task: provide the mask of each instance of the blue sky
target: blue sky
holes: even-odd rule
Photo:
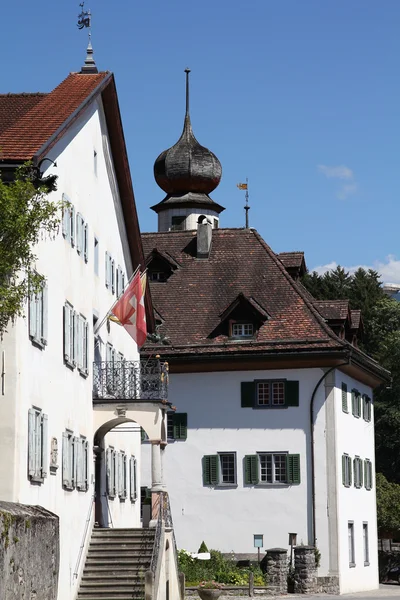
[[[400,282],[400,171],[399,167],[400,43],[400,0],[265,0],[139,1],[125,0],[113,3],[102,0],[87,0],[86,5],[93,13],[93,44],[98,67],[115,73],[142,232],[156,230],[156,216],[148,207],[162,199],[163,193],[154,182],[152,169],[156,155],[177,141],[184,121],[184,67],[191,67],[191,117],[196,138],[217,154],[223,166],[223,179],[211,196],[226,208],[220,226],[237,227],[244,225],[243,192],[238,191],[235,184],[249,177],[251,222],[275,251],[304,250],[309,268],[336,263],[348,266],[363,265],[377,266],[386,281]],[[50,91],[71,71],[79,70],[84,59],[87,35],[76,27],[79,2],[22,1],[2,6],[2,63],[1,92]]]

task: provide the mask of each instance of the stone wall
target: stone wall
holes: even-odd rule
[[[288,566],[287,549],[275,548],[266,550],[266,556],[265,560],[266,570],[268,577],[268,590],[271,595],[287,594],[287,586]]]
[[[339,576],[326,576],[324,577],[317,577],[317,581],[315,593],[320,594],[324,593],[329,594],[340,594],[339,581]]]
[[[294,548],[294,592],[298,594],[310,594],[315,593],[317,585],[317,571],[315,559],[315,551],[314,547],[308,546],[298,546]]]
[[[6,502],[0,502],[0,600],[56,600],[57,596],[59,561],[59,521],[57,516],[41,508]]]

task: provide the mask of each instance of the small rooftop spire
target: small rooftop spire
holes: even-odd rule
[[[189,116],[189,73],[192,71],[188,68],[185,69],[186,77],[186,111],[185,116]]]
[[[94,74],[98,73],[98,70],[93,55],[94,53],[91,42],[91,34],[89,31],[89,39],[87,49],[87,55],[84,64],[81,69],[81,73],[88,74],[94,73]]]

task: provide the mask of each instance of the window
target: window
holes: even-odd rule
[[[369,459],[365,459],[364,464],[364,481],[365,489],[369,491],[370,490],[371,490],[373,486],[372,475],[372,463]]]
[[[28,412],[28,477],[33,482],[42,482],[47,475],[48,455],[48,416],[41,411],[43,410],[36,408],[31,408]]]
[[[372,403],[371,402],[371,398],[366,395],[363,395],[363,417],[366,422],[370,422],[371,420],[371,407]]]
[[[254,328],[252,323],[233,323],[232,326],[232,337],[252,337],[254,332]]]
[[[76,246],[77,252],[80,256],[82,253],[83,255],[85,239],[84,241],[85,222],[81,214],[77,212],[76,219]]]
[[[364,566],[369,566],[369,542],[368,527],[368,523],[364,521],[363,526],[363,541],[364,561]]]
[[[75,208],[70,202],[67,196],[64,193],[62,201],[64,205],[63,207],[62,226],[62,232],[63,236],[68,243],[73,247],[75,246]]]
[[[38,293],[29,295],[29,334],[30,338],[33,342],[43,348],[47,344],[48,334],[48,289],[47,285],[44,281],[42,287]]]
[[[350,456],[346,454],[343,454],[342,459],[342,481],[344,486],[349,488],[352,484],[352,461]]]
[[[343,412],[348,413],[348,407],[347,388],[347,384],[343,382],[342,383],[342,408]]]
[[[75,311],[73,307],[70,303],[66,302],[64,306],[64,359],[67,365],[73,368],[77,366],[79,371],[83,376],[87,376],[89,371],[88,366],[88,323],[85,317]]]
[[[62,482],[65,489],[70,491],[74,489],[76,484],[77,446],[77,438],[74,437],[73,432],[68,430],[62,433]]]
[[[171,226],[170,230],[173,231],[182,231],[186,228],[184,227],[185,223],[185,216],[173,216],[171,219]]]
[[[348,533],[349,555],[349,566],[351,567],[355,567],[355,559],[354,538],[354,522],[350,521],[348,523]]]
[[[356,389],[352,389],[352,413],[356,418],[360,418],[361,414],[361,394]]]
[[[96,275],[99,275],[99,241],[95,236],[94,241],[94,271]]]
[[[187,413],[181,413],[169,412],[167,415],[167,438],[170,440],[187,440]]]
[[[300,484],[301,479],[300,462],[300,454],[276,453],[260,453],[254,455],[248,455],[244,457],[244,480],[246,485],[269,484]]]
[[[153,271],[155,272],[150,272],[149,275],[150,281],[164,282],[167,280],[167,276],[165,272],[159,271]]]
[[[137,499],[137,462],[135,457],[131,455],[130,460],[130,498],[131,502],[135,502]]]
[[[354,459],[353,463],[354,475],[354,486],[357,488],[361,488],[363,484],[363,462],[361,458],[357,456]]]
[[[117,453],[112,446],[106,449],[106,471],[107,493],[109,498],[112,499],[117,495],[117,488],[118,490],[117,481]]]
[[[232,452],[229,453],[225,452],[214,455],[203,456],[203,485],[236,485],[236,453]]]
[[[116,271],[116,293],[118,298],[123,292],[125,287],[125,276],[123,271],[121,267],[119,265]]]
[[[283,408],[295,406],[299,406],[299,381],[275,380],[260,380],[262,381],[246,382],[241,382],[241,406],[255,408]]]
[[[214,221],[214,229],[218,229],[219,225],[219,223],[218,219],[214,218],[213,223]]]
[[[118,495],[121,500],[125,500],[127,497],[127,457],[124,451],[117,454],[118,468],[118,480],[117,484],[118,490]]]
[[[105,257],[105,285],[114,295],[115,291],[115,262],[112,258],[110,254],[106,250]]]
[[[88,440],[83,436],[75,438],[76,460],[76,489],[80,491],[87,491],[89,486],[88,479],[89,475],[88,450]]]
[[[97,152],[98,151],[94,150],[93,157],[93,163],[94,173],[96,177],[98,175],[98,171],[97,169],[98,165],[98,161]]]

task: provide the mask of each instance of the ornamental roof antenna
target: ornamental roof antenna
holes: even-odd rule
[[[193,133],[189,109],[190,94],[189,79],[190,68],[185,69],[186,77],[186,107],[182,134],[176,144],[159,155],[154,164],[154,176],[158,185],[167,195],[162,201],[151,207],[159,216],[159,230],[161,219],[166,223],[161,229],[167,229],[168,216],[170,209],[174,209],[174,215],[181,213],[187,217],[193,214],[217,218],[224,208],[212,200],[209,195],[218,185],[221,179],[222,171],[220,162],[213,152],[199,143]],[[194,229],[191,219],[187,218],[187,226],[181,229]],[[159,213],[166,213],[162,219]],[[194,209],[189,212],[185,209]]]
[[[91,41],[91,15],[90,8],[88,11],[84,11],[84,2],[80,3],[81,12],[78,16],[78,21],[77,26],[80,30],[85,28],[89,28],[88,35],[88,40],[87,53],[86,58],[84,64],[81,69],[80,73],[85,74],[97,74],[98,70],[95,62],[93,54],[94,54]]]

